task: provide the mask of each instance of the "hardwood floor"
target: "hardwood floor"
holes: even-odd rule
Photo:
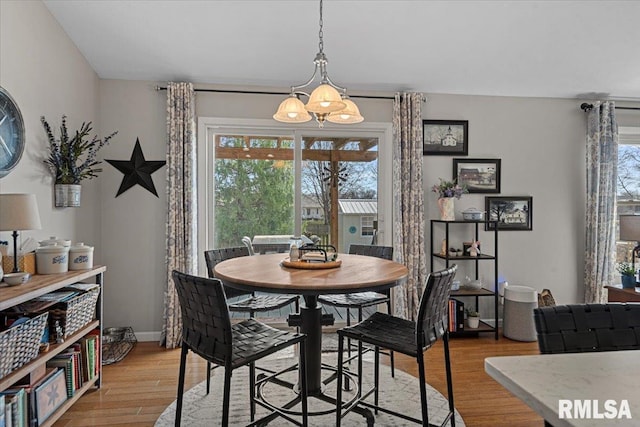
[[[154,343],[146,342],[137,344],[136,348],[121,362],[103,367],[103,387],[84,396],[53,425],[56,427],[101,426],[153,426],[157,418],[176,397],[180,349],[167,350]],[[499,426],[522,427],[541,427],[544,421],[524,404],[499,385],[484,372],[484,358],[492,356],[538,354],[537,343],[521,343],[501,337],[496,342],[491,334],[483,334],[479,337],[452,338],[450,342],[455,402],[468,427],[494,427]],[[446,388],[442,344],[438,344],[425,353],[427,368],[427,382],[446,395]],[[186,390],[204,380],[206,364],[198,357],[190,353],[187,365]],[[395,367],[416,376],[417,368],[414,360],[397,354]],[[388,374],[388,370],[382,369],[381,375]]]

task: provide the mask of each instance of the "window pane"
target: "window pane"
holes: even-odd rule
[[[617,211],[618,215],[640,215],[640,146],[633,144],[619,144],[618,153],[618,171],[617,194]],[[616,262],[631,262],[632,258],[632,250],[637,244],[637,242],[619,241],[619,226],[617,232],[618,239],[617,244]]]
[[[262,136],[250,136],[216,135],[214,186],[215,190],[214,247],[241,246],[242,236],[269,235],[292,235],[294,228],[294,208],[293,141],[289,138]]]
[[[303,220],[302,231],[309,235],[316,235],[321,238],[322,243],[335,245],[340,252],[347,251],[351,243],[371,244],[375,235],[373,224],[377,221],[378,137],[350,137],[308,136],[303,138],[302,161],[302,180]],[[365,216],[369,218],[366,231],[362,229],[361,219]]]

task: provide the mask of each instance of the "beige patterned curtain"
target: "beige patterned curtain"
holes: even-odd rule
[[[197,273],[197,211],[195,113],[195,92],[191,83],[169,83],[167,87],[167,192],[168,212],[166,230],[167,245],[165,262],[167,267],[166,275],[167,281],[164,302],[164,322],[161,343],[170,349],[179,346],[181,342],[182,322],[179,304],[171,274],[174,269],[190,274]]]
[[[596,102],[588,114],[586,166],[587,182],[586,224],[585,271],[585,303],[606,303],[606,293],[603,286],[612,285],[616,250],[616,188],[618,157],[618,132],[615,115],[615,107],[614,102]]]
[[[424,97],[422,93],[397,93],[395,97],[393,109],[393,219],[394,256],[395,260],[406,265],[410,273],[404,285],[393,289],[393,310],[395,315],[414,321],[418,311],[422,285],[426,277],[426,256],[424,236],[424,199],[422,165],[422,155],[423,137],[421,107]]]

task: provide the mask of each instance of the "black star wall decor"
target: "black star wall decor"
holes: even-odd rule
[[[115,197],[117,197],[135,185],[139,184],[157,197],[158,197],[151,175],[153,173],[166,164],[166,161],[146,161],[138,139],[137,137],[133,152],[130,160],[105,160],[125,175]]]

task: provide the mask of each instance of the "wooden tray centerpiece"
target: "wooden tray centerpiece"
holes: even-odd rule
[[[340,267],[342,261],[337,258],[338,254],[336,248],[330,245],[304,245],[299,248],[300,259],[293,261],[288,257],[282,260],[281,265],[285,267],[303,269],[327,269]]]

